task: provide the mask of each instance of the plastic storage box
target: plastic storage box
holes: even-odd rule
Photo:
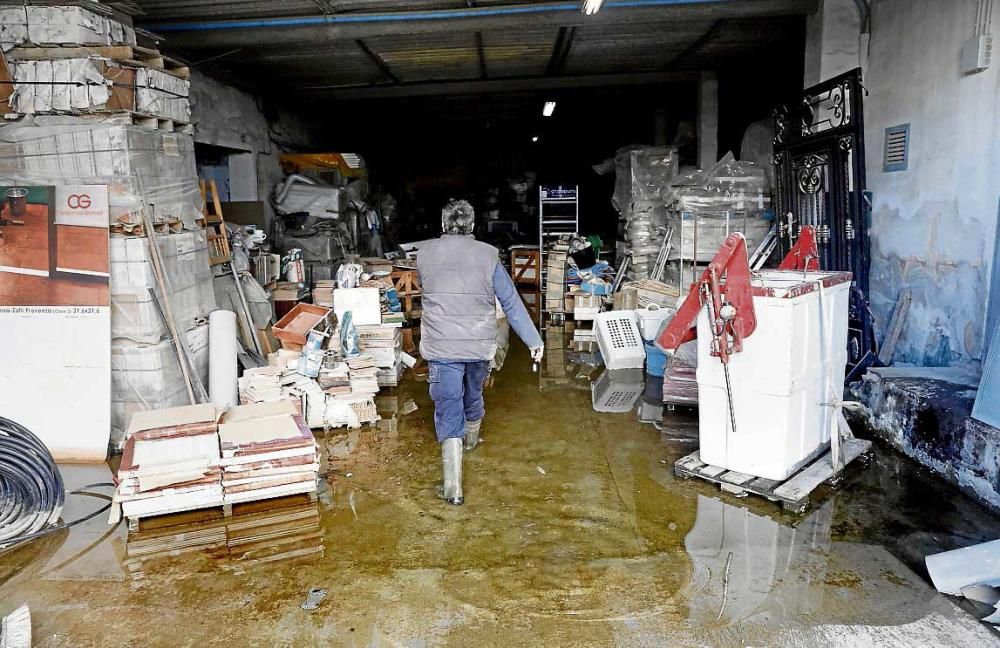
[[[616,369],[643,368],[646,356],[644,345],[636,322],[634,310],[620,310],[597,314],[594,326],[599,347],[607,369]]]
[[[829,443],[833,408],[828,404],[842,397],[847,359],[848,306],[851,277],[849,273],[774,271],[756,273],[752,282],[757,323],[756,331],[743,342],[743,351],[732,355],[729,365],[736,430],[732,429],[729,400],[722,363],[710,354],[712,340],[706,308],[698,317],[698,372],[700,459],[708,464],[772,480],[784,480],[822,452]]]

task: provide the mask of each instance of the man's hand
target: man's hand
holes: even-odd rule
[[[539,364],[542,360],[544,355],[544,344],[530,349],[532,361]]]

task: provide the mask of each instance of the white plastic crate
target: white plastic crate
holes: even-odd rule
[[[630,411],[644,391],[644,374],[641,369],[625,369],[623,370],[606,370],[591,384],[592,400],[593,409],[598,412],[622,413]]]
[[[635,318],[635,312],[630,310],[620,310],[596,314],[594,327],[597,332],[597,341],[607,369],[643,369],[646,355],[642,339]]]

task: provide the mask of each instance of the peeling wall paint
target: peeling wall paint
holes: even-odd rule
[[[872,6],[872,30],[865,82],[871,94],[865,99],[868,187],[874,197],[872,221],[872,306],[881,331],[885,330],[901,287],[910,287],[914,297],[894,360],[928,366],[946,366],[980,359],[984,356],[985,315],[997,221],[997,205],[1000,192],[1000,79],[997,62],[985,72],[965,76],[960,69],[960,53],[965,40],[973,36],[976,0],[877,0]],[[882,172],[885,127],[911,123],[909,169],[892,173]]]
[[[272,187],[284,178],[278,159],[284,151],[309,150],[316,148],[316,142],[321,139],[305,118],[278,110],[276,120],[270,122],[261,109],[258,98],[196,71],[192,73],[190,93],[193,119],[196,125],[195,138],[197,142],[246,151],[254,155],[256,164],[258,199],[263,201],[269,218],[272,214],[268,198]]]
[[[865,108],[867,187],[873,194],[872,233],[871,304],[880,338],[884,334],[901,288],[909,287],[914,295],[906,322],[893,361],[928,366],[945,366],[983,359],[986,336],[986,308],[996,236],[1000,183],[1000,61],[984,72],[968,75],[960,72],[960,48],[973,35],[977,0],[872,0],[871,36],[860,35],[857,12],[853,23],[846,10],[854,6],[853,0],[825,0],[807,27],[807,84],[820,79],[809,79],[809,70],[819,70],[825,79],[862,64],[866,89]],[[884,132],[887,127],[910,123],[909,165],[906,171],[883,173]]]

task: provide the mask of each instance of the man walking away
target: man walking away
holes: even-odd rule
[[[449,202],[442,210],[442,236],[420,248],[416,262],[422,287],[421,354],[428,361],[430,396],[435,405],[435,431],[442,448],[443,482],[439,495],[449,503],[460,506],[463,502],[462,475],[463,450],[473,450],[477,444],[485,409],[482,391],[490,369],[490,362],[496,352],[497,322],[495,303],[499,302],[513,330],[530,349],[533,361],[539,362],[543,355],[543,343],[510,277],[499,262],[498,249],[473,239],[475,216],[471,205],[465,200]]]

